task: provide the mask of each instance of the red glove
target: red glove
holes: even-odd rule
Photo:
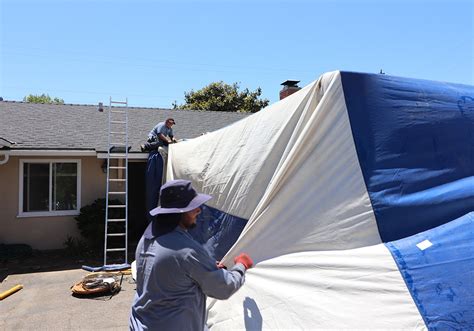
[[[235,257],[234,259],[234,263],[239,263],[243,264],[246,269],[248,269],[252,267],[253,265],[253,261],[248,254],[245,253],[241,253],[241,254]]]

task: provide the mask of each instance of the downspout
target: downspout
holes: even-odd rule
[[[0,137],[0,140],[7,142],[7,145],[3,144],[5,143],[0,144],[0,152],[0,156],[2,155],[4,156],[3,160],[0,160],[0,165],[2,165],[6,164],[9,160],[9,147],[16,144],[16,142],[14,142],[2,137]],[[7,148],[7,151],[3,152],[1,150],[5,148]]]
[[[8,152],[4,154],[0,154],[1,155],[5,156],[4,157],[3,160],[0,160],[0,165],[2,165],[6,164],[9,160],[9,156]]]

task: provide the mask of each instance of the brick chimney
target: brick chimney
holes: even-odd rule
[[[280,100],[281,100],[294,93],[300,90],[301,89],[297,84],[301,81],[293,80],[287,80],[280,84],[284,86],[280,92]]]

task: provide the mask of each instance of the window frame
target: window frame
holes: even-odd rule
[[[29,217],[59,216],[75,216],[80,214],[81,204],[81,177],[82,179],[81,163],[81,159],[20,159],[19,172],[19,187],[18,218]],[[24,203],[23,199],[24,177],[24,167],[25,163],[36,163],[49,164],[49,211],[39,211],[27,212],[23,211],[23,207]],[[75,163],[77,166],[76,186],[77,206],[76,210],[52,210],[52,199],[53,191],[52,193],[53,177],[53,163]]]

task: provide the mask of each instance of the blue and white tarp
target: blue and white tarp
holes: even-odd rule
[[[470,86],[369,74],[332,71],[298,92],[230,126],[197,138],[171,146],[166,177],[190,179],[198,190],[214,197],[204,209],[195,238],[204,244],[215,257],[230,266],[235,255],[246,251],[257,264],[247,274],[246,285],[227,301],[208,300],[208,326],[212,329],[317,329],[321,328],[398,329],[474,329],[474,166],[474,87]]]

